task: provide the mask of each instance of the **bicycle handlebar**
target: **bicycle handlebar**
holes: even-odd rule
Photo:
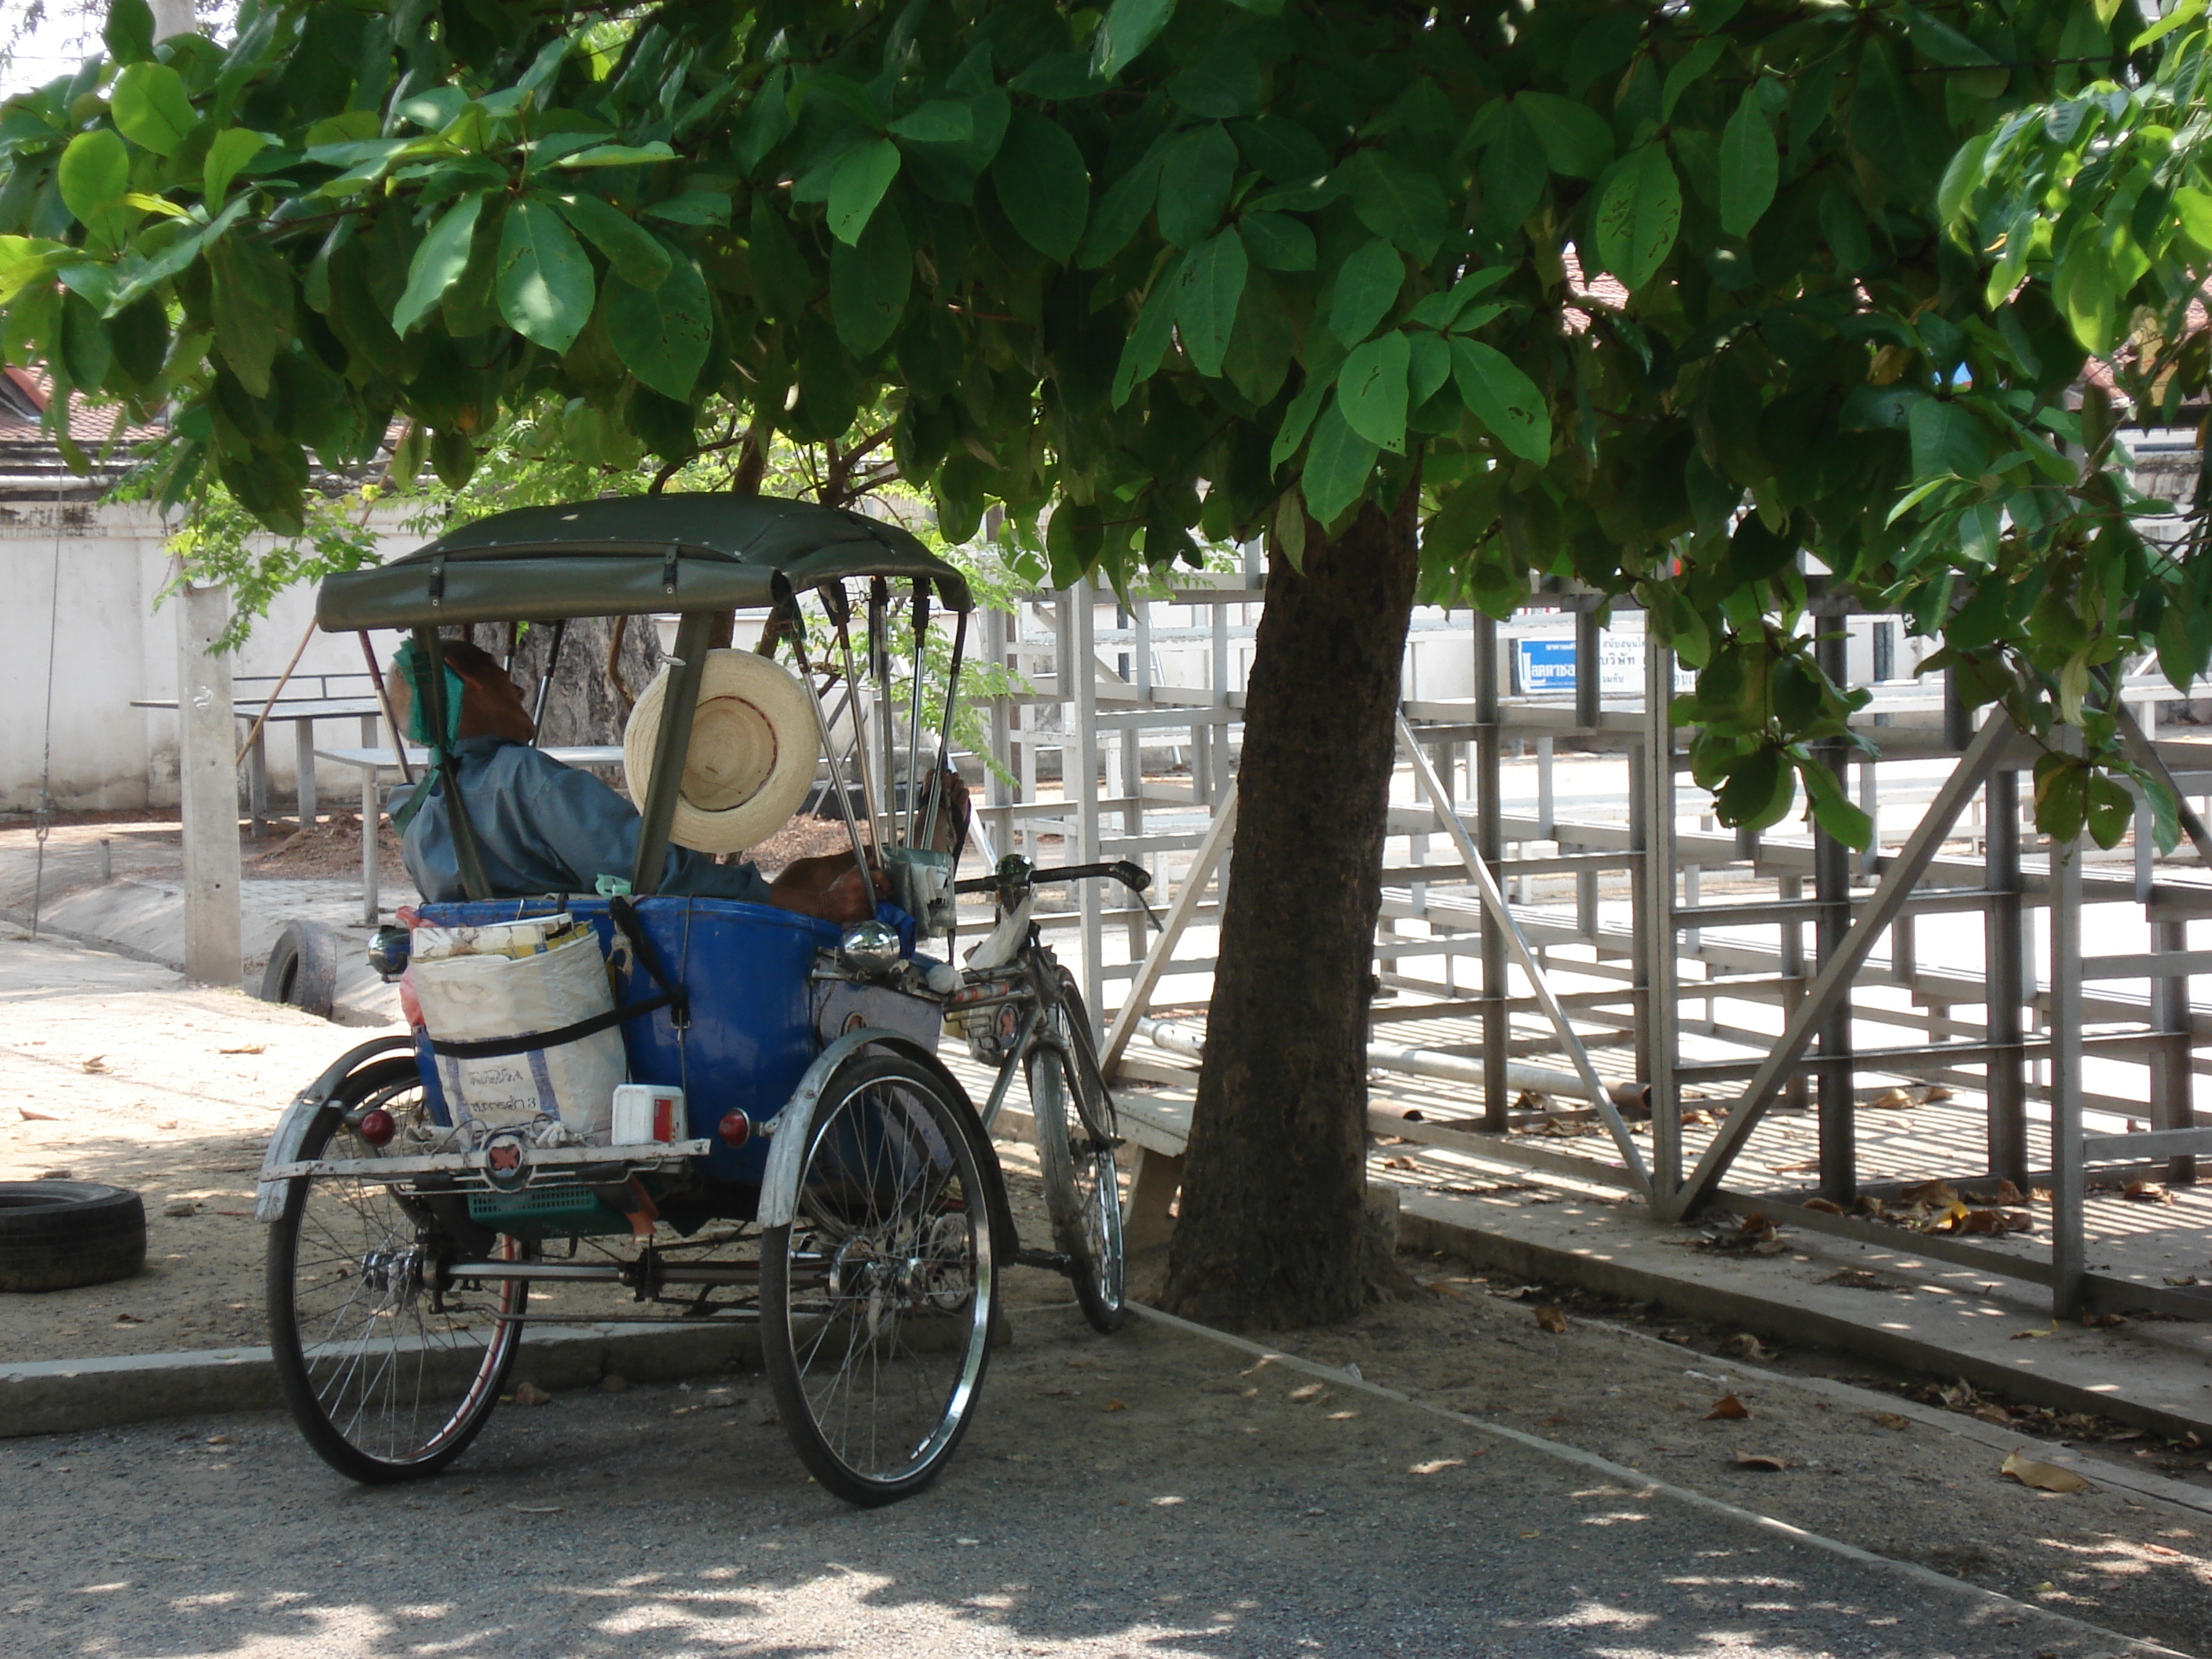
[[[1030,871],[1022,879],[1030,885],[1103,877],[1115,879],[1139,894],[1151,885],[1151,875],[1141,866],[1127,860]],[[1002,878],[995,875],[955,883],[954,890],[960,893],[981,893],[999,890]]]

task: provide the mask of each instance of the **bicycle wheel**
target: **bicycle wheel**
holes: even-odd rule
[[[520,1340],[526,1285],[500,1280],[486,1291],[436,1292],[435,1228],[428,1214],[382,1187],[332,1177],[295,1176],[270,1235],[266,1273],[268,1323],[275,1369],[290,1413],[312,1448],[337,1471],[368,1485],[427,1477],[448,1465],[480,1431],[495,1406]],[[302,1138],[301,1158],[373,1157],[374,1150],[344,1123],[348,1112],[378,1106],[406,1125],[426,1112],[415,1060],[403,1058],[375,1062],[347,1079]],[[500,1245],[509,1259],[519,1252],[515,1240]]]
[[[1057,1249],[1070,1259],[1070,1276],[1086,1320],[1103,1334],[1117,1331],[1126,1316],[1122,1216],[1115,1153],[1117,1122],[1111,1096],[1097,1077],[1087,1021],[1079,994],[1063,969],[1062,1003],[1052,1018],[1052,1030],[1066,1048],[1039,1047],[1027,1059],[1027,1078],[1046,1201]]]
[[[794,1222],[763,1230],[760,1297],[764,1361],[782,1419],[801,1460],[825,1488],[854,1504],[878,1506],[915,1492],[937,1475],[965,1432],[987,1365],[988,1334],[998,1297],[992,1208],[997,1188],[984,1176],[984,1154],[972,1109],[929,1071],[904,1058],[862,1055],[842,1066],[822,1091],[800,1162]]]

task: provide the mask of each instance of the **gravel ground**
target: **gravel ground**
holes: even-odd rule
[[[974,1432],[939,1487],[892,1510],[856,1513],[825,1496],[799,1472],[756,1378],[560,1395],[542,1409],[504,1411],[453,1473],[418,1486],[362,1491],[324,1470],[281,1419],[258,1415],[0,1445],[12,1538],[0,1601],[0,1650],[37,1654],[351,1656],[480,1652],[540,1656],[756,1654],[1301,1655],[1698,1656],[2094,1656],[2127,1649],[2075,1623],[1888,1564],[1850,1559],[1772,1528],[1488,1436],[1478,1427],[1191,1336],[1139,1323],[1109,1342],[1054,1310],[1030,1315],[996,1364]]]

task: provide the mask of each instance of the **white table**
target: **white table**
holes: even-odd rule
[[[380,870],[374,832],[383,812],[381,781],[386,775],[400,775],[398,756],[392,749],[381,747],[315,749],[314,757],[359,769],[362,779],[362,859],[364,923],[374,927],[380,918],[379,888]],[[546,747],[541,751],[562,763],[579,767],[618,765],[623,754],[620,745]],[[411,774],[418,779],[429,768],[428,750],[410,745],[404,751]]]
[[[258,697],[235,702],[235,717],[249,725],[267,716],[252,733],[246,757],[249,811],[256,835],[264,830],[269,814],[265,740],[267,726],[288,722],[294,729],[299,805],[298,818],[302,827],[313,823],[318,809],[315,769],[314,724],[318,720],[359,719],[362,742],[373,744],[377,738],[380,709],[374,697],[307,697],[281,699],[271,704]],[[132,700],[131,707],[175,711],[176,698]]]

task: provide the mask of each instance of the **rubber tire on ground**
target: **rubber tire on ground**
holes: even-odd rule
[[[113,1186],[62,1180],[46,1181],[0,1183],[0,1291],[47,1291],[93,1285],[131,1277],[143,1269],[148,1249],[143,1206],[137,1192]]]
[[[908,1497],[933,1482],[955,1454],[974,1416],[989,1360],[989,1332],[999,1316],[1000,1291],[995,1243],[1005,1230],[1002,1189],[985,1174],[991,1158],[988,1140],[970,1104],[954,1085],[951,1093],[931,1072],[903,1058],[862,1053],[848,1060],[826,1081],[818,1097],[835,1111],[870,1084],[894,1080],[932,1097],[947,1109],[939,1127],[953,1128],[961,1145],[955,1157],[963,1168],[963,1183],[983,1209],[975,1220],[975,1243],[985,1269],[979,1316],[972,1317],[960,1359],[967,1377],[964,1400],[938,1420],[939,1441],[926,1459],[892,1476],[854,1468],[829,1441],[808,1397],[791,1316],[794,1300],[790,1258],[793,1225],[764,1227],[760,1245],[760,1305],[763,1363],[783,1426],[801,1461],[826,1491],[859,1507],[877,1507]],[[812,1147],[796,1174],[803,1190],[813,1164]],[[830,1121],[818,1114],[805,1132],[811,1138],[827,1131],[815,1127]]]
[[[309,1177],[295,1177],[288,1185],[283,1213],[270,1228],[264,1282],[272,1359],[279,1387],[295,1424],[312,1449],[337,1471],[363,1485],[386,1485],[424,1478],[441,1472],[464,1452],[488,1420],[507,1382],[520,1346],[521,1326],[508,1326],[502,1345],[489,1350],[477,1375],[474,1402],[433,1452],[401,1460],[383,1458],[357,1446],[328,1416],[308,1369],[292,1294],[301,1213],[308,1197]],[[389,1097],[420,1079],[416,1062],[410,1055],[374,1060],[346,1077],[307,1130],[298,1152],[303,1161],[321,1158],[348,1111],[364,1102]],[[517,1299],[517,1313],[526,1304],[526,1285]]]
[[[1025,1079],[1031,1100],[1034,1134],[1056,1248],[1070,1260],[1068,1275],[1087,1322],[1103,1335],[1118,1332],[1126,1319],[1126,1272],[1116,1176],[1105,1260],[1096,1260],[1087,1234],[1085,1199],[1078,1182],[1072,1121],[1085,1140],[1100,1130],[1110,1139],[1119,1134],[1110,1091],[1086,1113],[1078,1103],[1082,1067],[1073,1054],[1064,1058],[1053,1048],[1041,1047],[1030,1053]],[[1062,1010],[1068,1042],[1097,1069],[1087,1010],[1072,975],[1060,969]]]
[[[325,924],[312,921],[296,921],[287,926],[272,947],[258,994],[263,1000],[292,1006],[323,1018],[332,1018],[342,945],[339,933]]]

